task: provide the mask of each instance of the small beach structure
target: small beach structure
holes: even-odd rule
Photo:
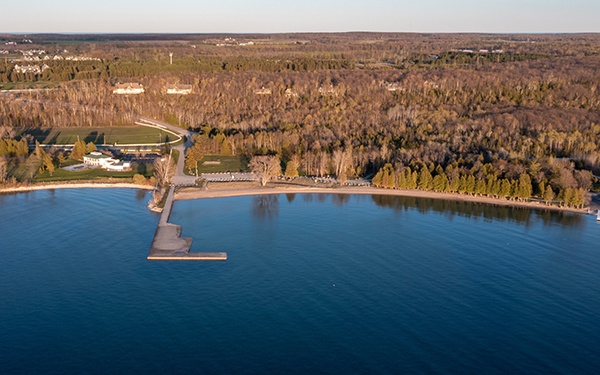
[[[97,151],[94,151],[84,156],[84,164],[91,166],[98,167],[105,169],[109,171],[126,171],[131,170],[131,163],[122,161],[114,158],[110,156]]]
[[[119,83],[115,85],[115,89],[113,91],[114,94],[126,95],[135,94],[139,94],[144,93],[144,89],[142,84],[137,83],[133,83],[129,82],[131,83]]]

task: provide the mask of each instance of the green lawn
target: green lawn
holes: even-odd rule
[[[152,176],[153,170],[153,165],[143,165],[135,166],[132,171],[124,172],[111,172],[98,168],[81,171],[68,171],[58,168],[54,171],[53,176],[49,176],[48,170],[42,173],[38,173],[34,178],[34,182],[51,182],[58,181],[81,180],[89,180],[109,178],[121,178],[128,179],[132,178],[134,174],[139,173],[148,177]]]
[[[207,155],[200,160],[198,164],[198,173],[234,172],[243,171],[248,170],[248,161],[246,158],[238,156],[229,156],[211,155]],[[220,164],[204,165],[203,163],[206,161],[220,161]]]
[[[87,142],[92,142],[98,144],[130,144],[161,143],[178,139],[174,135],[155,128],[140,126],[122,126],[120,127],[82,127],[62,128],[40,129],[24,129],[19,135],[30,134],[38,141],[43,144],[74,144],[78,139]]]

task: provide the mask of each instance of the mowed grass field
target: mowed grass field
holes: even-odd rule
[[[236,172],[248,170],[248,161],[245,157],[237,156],[205,155],[198,163],[198,173]],[[220,164],[204,164],[205,161],[212,162],[220,162]]]
[[[161,143],[172,141],[178,138],[174,135],[155,128],[140,126],[120,126],[118,127],[84,127],[40,129],[25,129],[19,135],[29,134],[42,144],[73,144],[79,139],[87,143],[91,142],[97,144],[138,144]]]

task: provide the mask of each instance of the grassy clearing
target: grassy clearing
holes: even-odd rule
[[[126,179],[131,179],[134,174],[138,173],[148,177],[152,176],[153,170],[153,165],[139,165],[134,167],[132,171],[124,172],[111,172],[98,168],[81,171],[68,171],[57,168],[51,177],[47,171],[38,174],[34,177],[33,181],[37,183],[42,182],[71,181],[72,180],[97,180],[109,178]]]
[[[236,172],[241,171],[246,171],[248,168],[248,161],[246,158],[239,156],[229,156],[211,155],[207,155],[202,158],[198,163],[198,173]],[[205,165],[204,162],[215,162],[220,161],[220,164],[213,164]]]
[[[17,135],[29,134],[42,144],[73,144],[79,139],[87,143],[91,142],[97,144],[136,144],[163,143],[177,139],[174,135],[155,128],[140,126],[135,126],[131,127],[75,127],[71,128],[31,129],[25,129]]]
[[[177,150],[173,149],[172,152],[172,156],[175,164],[179,163],[178,162],[178,161],[180,155],[179,150]]]

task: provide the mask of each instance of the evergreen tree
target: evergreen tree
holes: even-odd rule
[[[295,160],[292,159],[286,164],[285,173],[284,172],[285,177],[292,179],[298,176],[299,175],[298,170],[298,166]]]
[[[387,167],[386,173],[387,177],[387,185],[383,186],[390,189],[394,189],[396,186],[396,180],[394,171],[392,166],[390,164],[388,169]]]
[[[49,172],[50,176],[52,176],[55,170],[55,166],[54,166],[52,158],[49,155],[45,154],[43,160],[43,168]]]
[[[57,159],[59,164],[59,168],[60,168],[62,164],[66,161],[66,158],[63,152],[61,150],[58,154]]]
[[[406,177],[405,173],[403,171],[401,172],[397,172],[396,175],[396,188],[401,189],[405,189],[407,188],[407,184]]]
[[[432,177],[430,172],[426,165],[422,165],[419,175],[418,179],[417,186],[420,190],[431,190],[432,186]]]
[[[432,185],[434,190],[438,192],[444,192],[448,190],[448,182],[447,178],[445,174],[437,174],[433,179]]]
[[[375,175],[372,180],[372,182],[373,186],[378,187],[382,187],[383,180],[383,176],[384,172],[382,167]]]
[[[511,196],[511,192],[512,188],[510,180],[506,179],[502,179],[501,182],[499,196],[504,197],[502,198],[507,198]]]
[[[545,181],[541,181],[538,185],[539,192],[538,196],[543,198],[544,194],[546,191],[546,186],[544,182]]]
[[[573,207],[579,208],[583,208],[585,203],[585,192],[583,188],[576,188],[578,189],[574,189],[572,203],[573,203]]]
[[[543,200],[545,201],[548,206],[554,198],[555,196],[555,194],[551,186],[548,184],[545,189],[543,196]]]
[[[90,142],[86,145],[85,150],[86,154],[88,154],[94,151],[97,151],[97,147],[96,146],[93,142]]]
[[[485,180],[481,179],[477,179],[475,186],[475,194],[479,195],[481,196],[486,194],[486,184]]]
[[[76,160],[82,161],[86,153],[86,145],[84,141],[76,141],[74,145],[70,155],[70,158]]]
[[[449,187],[449,191],[452,192],[457,192],[459,191],[460,183],[460,178],[458,174],[455,174],[450,180]]]
[[[29,148],[27,140],[23,137],[19,142],[15,154],[18,157],[23,157],[23,158],[29,155]]]
[[[462,194],[464,194],[469,191],[468,190],[467,183],[467,179],[465,175],[461,175],[459,179],[458,177],[459,182],[458,187],[458,192]]]
[[[413,174],[410,167],[406,167],[404,172],[405,174],[406,184],[406,188],[409,189],[416,189],[417,185],[417,177],[416,170]]]
[[[517,193],[516,195],[519,199],[524,200],[528,200],[532,195],[532,191],[533,189],[531,180],[530,175],[526,173],[522,173],[519,178],[518,182]]]

